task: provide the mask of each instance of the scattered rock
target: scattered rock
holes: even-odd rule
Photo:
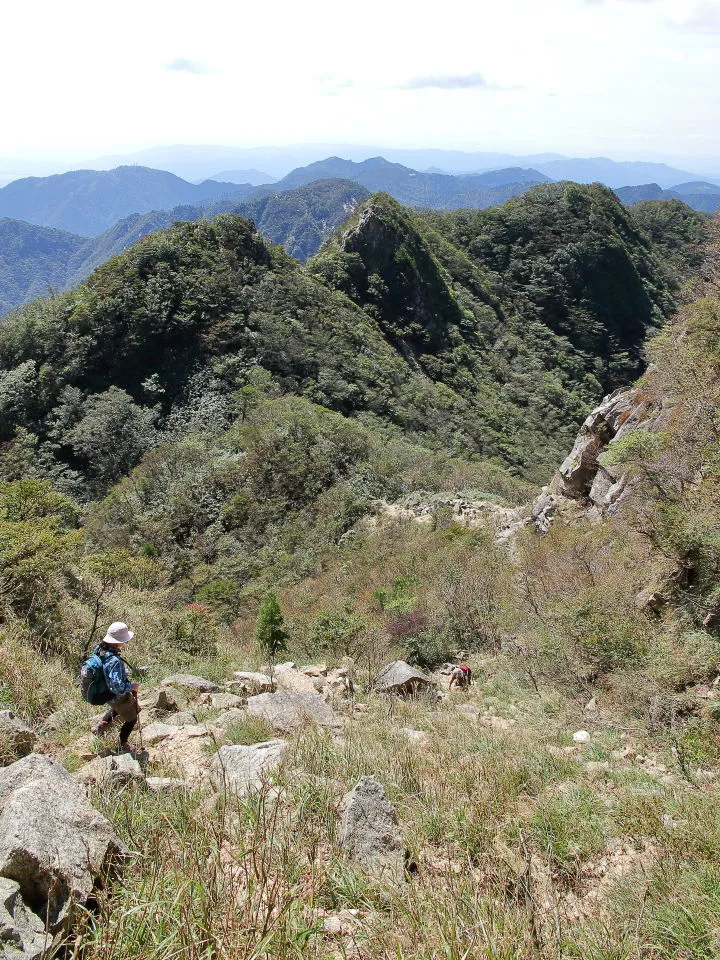
[[[133,783],[144,785],[145,777],[141,767],[137,760],[129,753],[104,757],[97,757],[76,772],[76,777],[79,782],[87,785],[92,784],[104,784],[115,787],[123,787]]]
[[[323,922],[323,931],[326,935],[333,936],[337,936],[343,934],[343,923],[341,918],[336,915],[332,915],[325,918]]]
[[[385,667],[377,676],[374,683],[375,690],[382,693],[391,693],[403,696],[414,695],[435,686],[435,680],[403,661],[394,661]]]
[[[244,672],[240,671],[234,673],[235,680],[245,692],[254,695],[264,693],[273,692],[275,688],[273,681],[269,675],[263,673],[253,672]],[[230,686],[230,683],[225,686]]]
[[[358,783],[343,799],[341,808],[340,845],[350,859],[356,863],[369,875],[388,884],[399,885],[404,880],[405,850],[395,810],[388,801],[383,786],[372,776],[364,776]]]
[[[342,721],[317,693],[302,691],[297,692],[280,690],[275,693],[262,694],[249,698],[247,708],[248,715],[264,718],[276,729],[283,732],[293,732],[309,722],[322,727],[337,729],[342,726]]]
[[[572,738],[575,743],[585,743],[589,741],[591,737],[590,733],[585,730],[581,730],[574,732]]]
[[[11,710],[1,710],[0,715],[0,764],[10,763],[31,753],[35,747],[38,739],[36,733]]]
[[[216,692],[221,688],[213,682],[198,676],[182,674],[177,674],[165,678],[162,682],[162,687],[177,687],[199,693]]]
[[[83,789],[65,769],[48,757],[31,754],[8,767],[0,769],[0,876],[17,882],[22,899],[35,914],[48,920],[48,929],[53,932],[69,919],[73,906],[86,903],[99,883],[103,882],[124,852],[111,824],[90,804]]]
[[[211,762],[210,773],[214,785],[219,789],[224,789],[243,797],[250,791],[260,789],[269,776],[279,765],[288,746],[288,742],[280,739],[252,745],[234,745],[221,747]]]
[[[584,706],[584,711],[592,713],[597,712],[598,709],[596,697],[594,697]]]
[[[0,944],[3,950],[3,960],[34,960],[44,955],[52,945],[52,938],[45,930],[43,921],[27,907],[21,896],[19,884],[12,880],[0,878]]]
[[[326,677],[328,674],[328,668],[324,663],[319,665],[310,665],[301,668],[301,672],[311,677]]]

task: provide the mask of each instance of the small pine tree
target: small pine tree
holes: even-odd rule
[[[287,635],[283,629],[284,619],[276,595],[270,591],[265,598],[261,605],[257,622],[255,634],[258,645],[264,656],[268,658],[269,662],[273,665],[279,653],[286,649]]]

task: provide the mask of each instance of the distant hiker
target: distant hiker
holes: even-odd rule
[[[102,717],[92,726],[92,733],[101,736],[107,732],[118,716],[122,722],[119,735],[121,750],[130,751],[134,749],[128,739],[138,719],[137,684],[129,681],[127,666],[120,653],[122,646],[130,641],[134,634],[124,622],[115,622],[110,625],[105,636],[93,653],[83,664],[80,680],[81,689],[86,700],[96,705],[107,704],[109,708]]]
[[[449,690],[466,690],[472,685],[472,672],[470,667],[464,664],[453,667],[450,677]]]

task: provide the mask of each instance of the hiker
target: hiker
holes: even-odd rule
[[[461,664],[453,668],[450,677],[449,690],[466,690],[471,686],[472,680],[472,672],[470,667],[465,664]]]
[[[119,735],[121,751],[133,751],[134,747],[127,741],[138,719],[139,707],[137,700],[138,683],[130,683],[126,664],[121,655],[122,646],[131,640],[134,634],[124,622],[115,622],[110,625],[105,636],[92,655],[98,658],[102,666],[102,676],[98,678],[101,687],[104,679],[105,691],[100,693],[96,702],[107,703],[109,708],[92,727],[92,733],[101,736],[109,730],[116,718],[120,718],[122,722]]]

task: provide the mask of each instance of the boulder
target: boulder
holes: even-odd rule
[[[3,951],[3,960],[34,960],[44,955],[52,945],[52,938],[45,930],[43,921],[27,907],[21,896],[19,884],[12,880],[0,878],[0,945]]]
[[[260,694],[274,691],[275,686],[270,676],[264,673],[239,671],[234,673],[235,682],[240,685],[235,689],[242,689],[251,694]]]
[[[177,711],[181,709],[185,706],[185,698],[179,690],[166,689],[166,687],[148,691],[140,700],[140,704],[143,709],[154,710],[164,713]]]
[[[309,676],[288,665],[280,665],[275,669],[274,676],[276,687],[280,690],[315,693],[323,690],[323,682],[322,678]]]
[[[258,744],[223,746],[214,757],[210,766],[210,774],[213,784],[219,789],[225,789],[240,796],[261,788],[269,776],[280,764],[288,746],[287,740],[276,739]]]
[[[34,731],[26,724],[11,710],[1,710],[0,715],[0,764],[10,763],[31,753],[35,747],[38,738]]]
[[[425,746],[428,742],[429,738],[427,733],[423,731],[419,731],[408,727],[402,727],[398,732],[410,743],[412,743],[418,746]]]
[[[78,770],[76,776],[79,782],[88,785],[92,784],[97,785],[101,784],[113,787],[123,787],[133,783],[145,786],[145,777],[139,762],[129,753],[104,757],[97,757]]]
[[[403,696],[414,695],[435,686],[435,680],[403,661],[394,661],[381,670],[375,680],[374,687],[377,692],[397,694]]]
[[[220,688],[217,684],[202,677],[192,675],[180,674],[165,677],[162,683],[162,687],[176,687],[196,693],[218,692]]]
[[[153,746],[173,734],[179,727],[161,722],[153,722],[142,729],[143,742],[147,746]]]
[[[338,730],[342,725],[342,721],[317,693],[306,691],[290,691],[280,690],[275,693],[261,694],[248,699],[247,714],[263,718],[277,730],[288,733],[295,731],[308,723],[313,723],[319,726]]]
[[[66,770],[49,758],[32,754],[0,770],[0,876],[16,882],[24,902],[31,911],[47,921],[50,932],[59,928],[69,919],[73,905],[86,904],[96,887],[103,882],[125,852],[111,825],[89,802],[83,789]]]
[[[364,776],[358,783],[343,799],[341,806],[340,845],[346,855],[366,873],[372,877],[390,885],[398,885],[403,881],[406,853],[395,810],[388,801],[383,786],[372,776]]]
[[[225,733],[219,727],[208,725],[190,725],[179,727],[167,727],[163,730],[158,730],[150,750],[150,758],[153,764],[158,764],[171,775],[176,770],[190,787],[204,782],[213,754],[218,746],[225,742]],[[144,742],[148,745],[147,732],[145,730]],[[153,724],[152,727],[161,727],[165,725]]]

